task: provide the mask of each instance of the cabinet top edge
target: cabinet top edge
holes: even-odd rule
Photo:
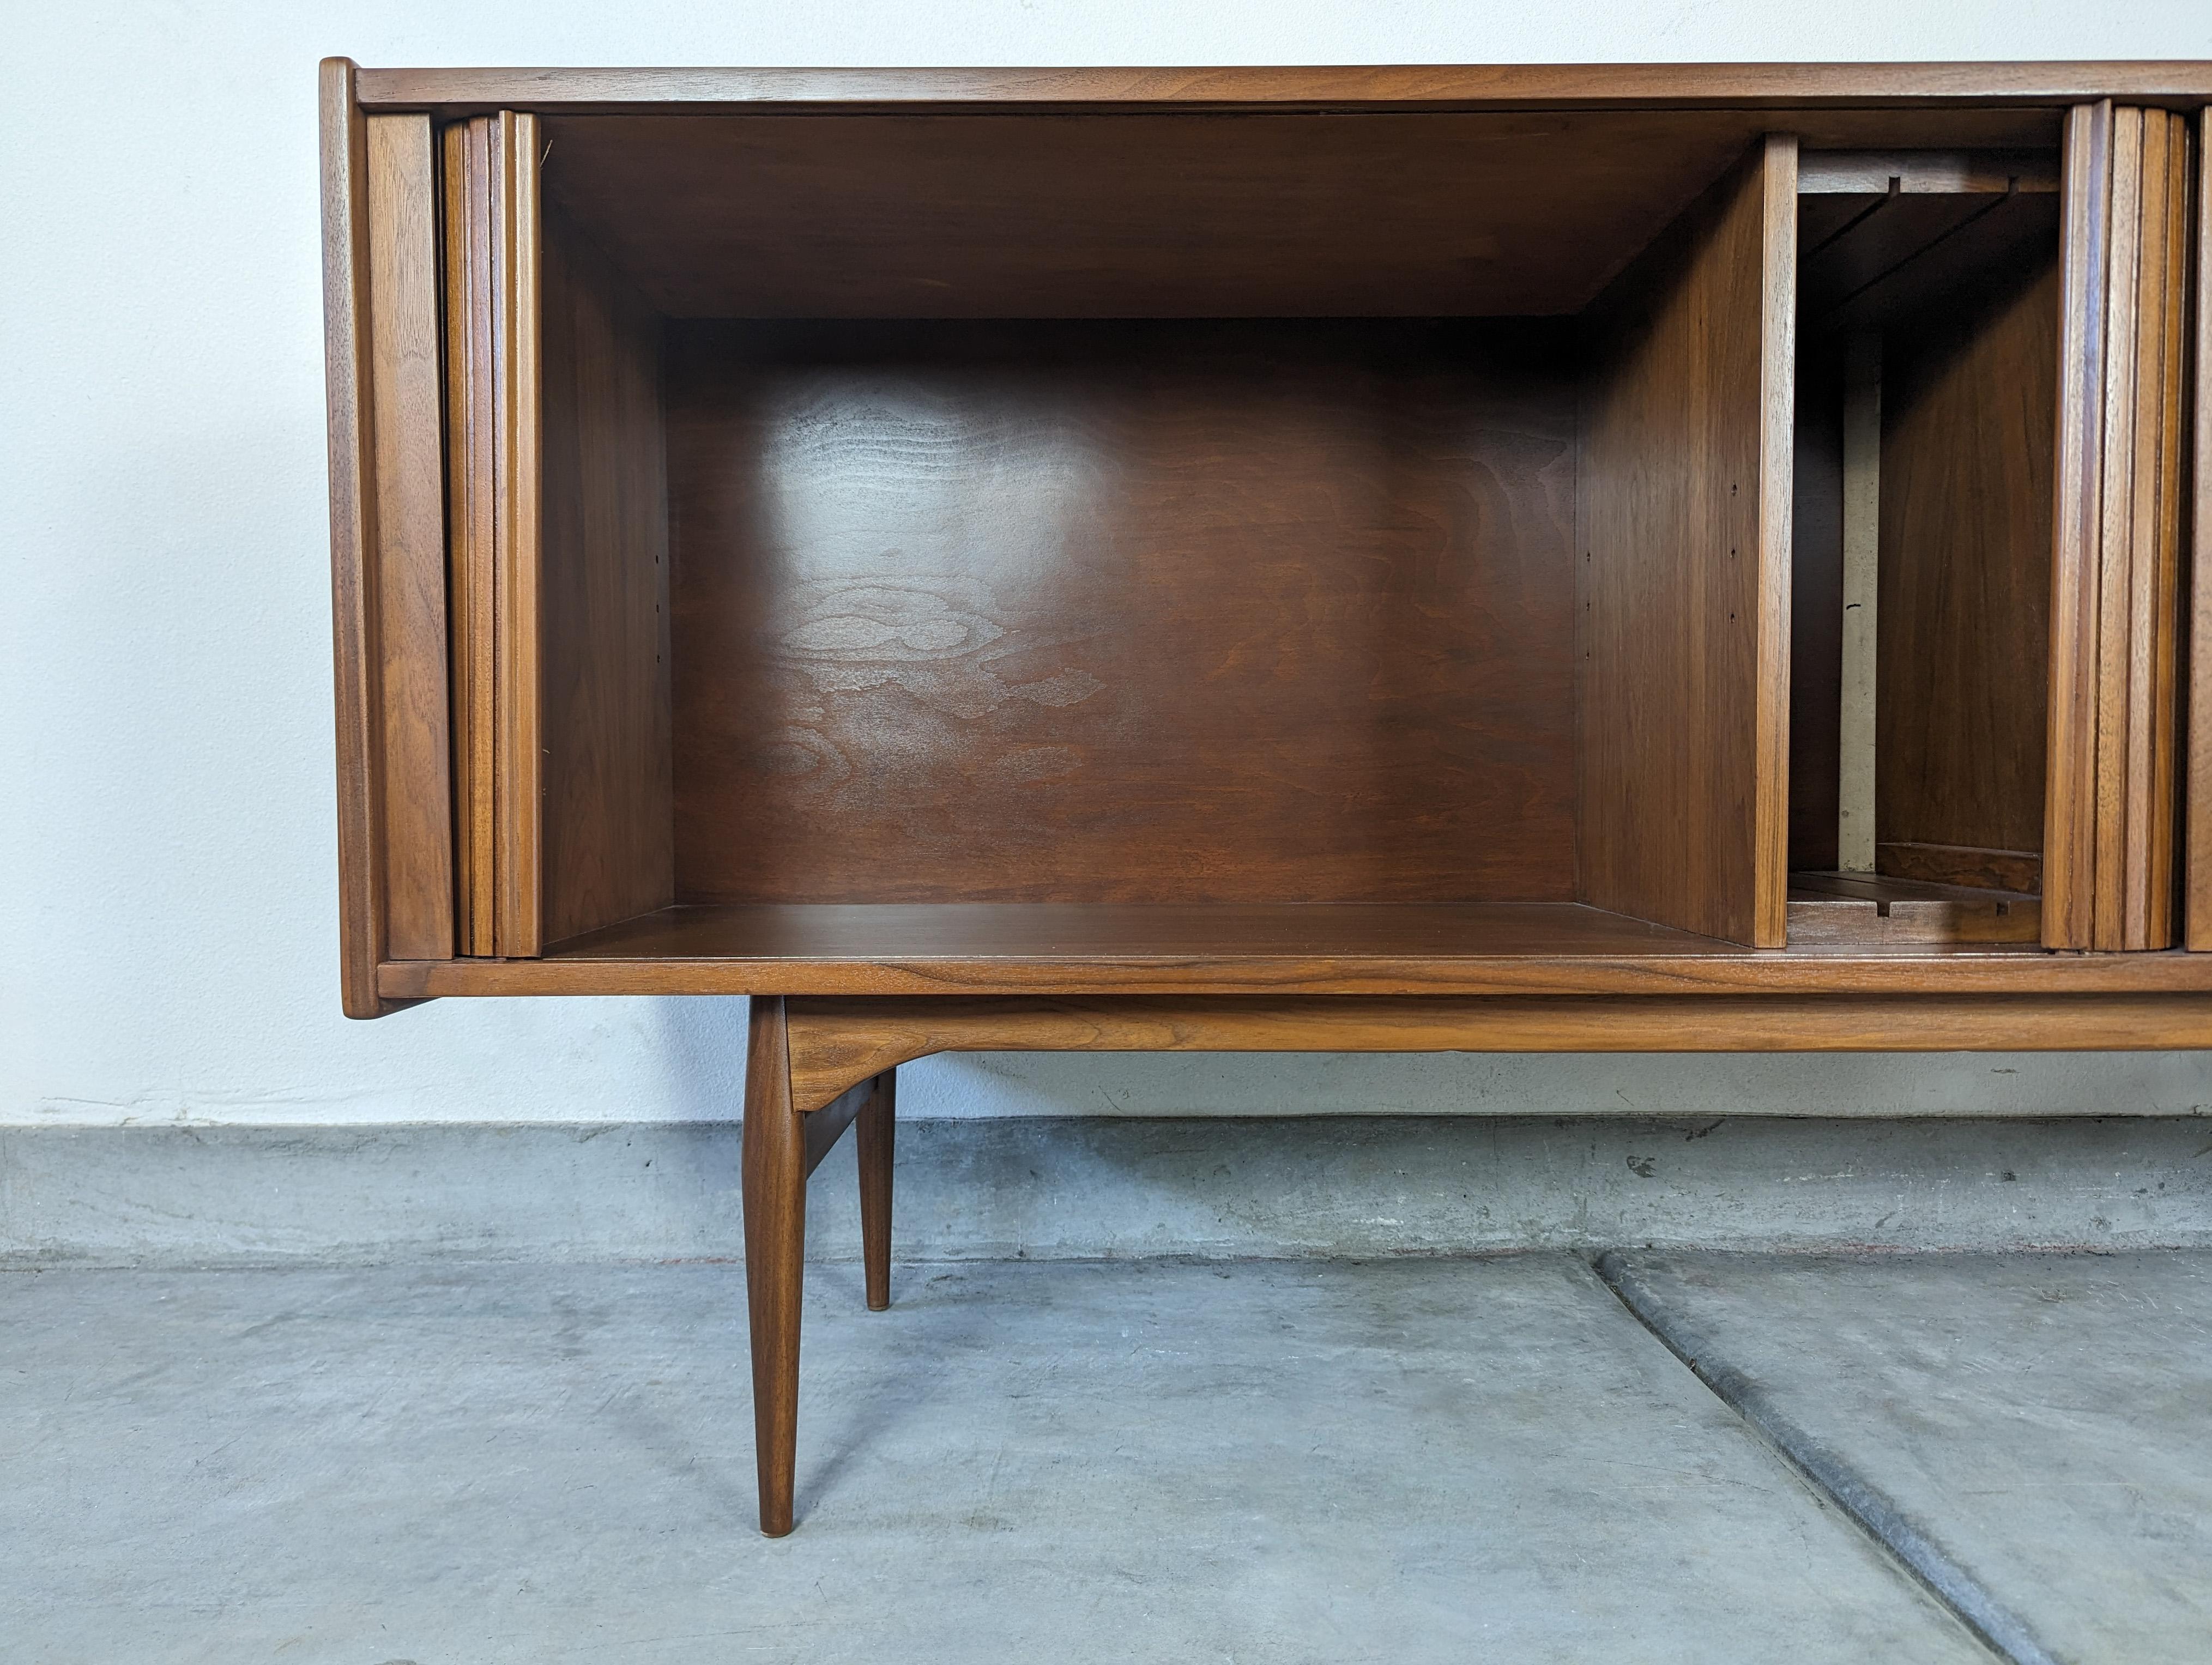
[[[2068,104],[2107,99],[2189,108],[2212,101],[2212,60],[2137,60],[2095,62],[1157,68],[360,68],[356,96],[365,111],[427,111],[447,116],[505,107],[573,114],[778,110],[796,113],[1179,111],[1188,112],[1559,109],[1648,106],[1703,107]]]

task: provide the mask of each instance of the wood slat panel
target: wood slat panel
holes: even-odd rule
[[[445,137],[449,419],[453,439],[448,451],[455,769],[459,808],[459,939],[471,955],[536,954],[541,945],[542,680],[538,664],[540,623],[541,392],[538,138],[535,118],[504,112],[449,127]]]
[[[2132,589],[2136,498],[2134,467],[2141,366],[2136,336],[2140,300],[2138,279],[2143,241],[2144,111],[2116,107],[2112,116],[2112,168],[2104,302],[2105,355],[2101,416],[2106,466],[2100,507],[2095,635],[2097,658],[2094,813],[2093,947],[2124,946],[2132,739],[2129,664],[2133,622]]]
[[[540,614],[543,940],[555,942],[669,904],[674,895],[671,768],[667,519],[661,408],[659,319],[597,249],[549,204],[542,230]]]
[[[447,674],[444,471],[439,324],[438,225],[431,127],[425,116],[378,116],[366,122],[374,436],[377,572],[387,953],[401,958],[443,957],[454,952],[454,895]]]
[[[538,127],[534,115],[502,111],[492,131],[491,204],[495,312],[495,446],[499,470],[495,546],[495,798],[497,865],[497,951],[502,956],[535,956],[543,947],[543,669],[541,658],[543,320]]]
[[[2112,106],[2105,102],[2078,107],[2069,116],[2063,158],[2059,390],[2055,453],[2051,645],[2044,860],[2045,945],[2086,949],[2094,939],[2098,586],[2101,544],[2106,249],[2109,233],[2112,131]]]
[[[2188,948],[2212,951],[2212,108],[2200,116],[2194,192],[2195,276],[2193,441],[2191,474],[2191,593],[2185,907]]]
[[[2168,115],[2170,145],[2167,190],[2168,262],[2166,277],[2158,524],[2160,558],[2154,617],[2158,632],[2152,682],[2154,699],[2167,726],[2153,754],[2155,776],[2150,797],[2152,811],[2172,830],[2152,843],[2153,860],[2144,886],[2149,896],[2164,898],[2170,911],[2162,923],[2154,913],[2149,935],[2157,941],[2178,941],[2183,922],[2180,865],[2185,844],[2181,805],[2185,768],[2187,602],[2185,589],[2193,547],[2187,519],[2202,492],[2193,477],[2191,448],[2203,406],[2192,396],[2197,362],[2192,331],[2197,325],[2197,219],[2203,210],[2196,179],[2200,157],[2185,118]]]
[[[495,659],[495,528],[498,480],[494,414],[497,400],[495,373],[491,188],[492,119],[478,118],[449,126],[443,134],[449,532],[448,560],[451,702],[456,823],[457,953],[477,957],[496,953],[496,856]]]
[[[1594,353],[1584,386],[1577,483],[1582,897],[1594,905],[1754,945],[1780,946],[1786,933],[1787,757],[1796,233],[1796,140],[1768,137],[1607,292],[1594,311]]]
[[[2053,946],[2141,950],[2172,943],[2180,514],[2185,484],[2180,466],[2190,147],[2185,122],[2164,112],[2094,106],[2069,118],[2061,325],[2062,364],[2052,613],[2052,697],[2045,842],[2046,943]]]

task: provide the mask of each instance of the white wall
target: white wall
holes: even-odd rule
[[[11,0],[0,39],[0,1121],[29,1122],[680,1117],[727,1114],[739,1080],[739,1001],[441,1002],[366,1025],[338,1014],[313,76],[318,58],[342,52],[367,64],[910,64],[2212,57],[2212,7],[2199,0],[2092,6],[2069,0],[1850,4],[1693,0],[1628,12],[1611,0],[1220,3],[1029,0],[710,7],[689,0],[127,5]],[[915,1112],[1571,1109],[1629,1105],[1657,1111],[2199,1108],[2212,1098],[2212,1073],[2193,1056],[2101,1059],[1020,1059],[938,1060],[915,1068],[907,1102]]]

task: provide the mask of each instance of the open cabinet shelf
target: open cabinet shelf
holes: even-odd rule
[[[2192,878],[2180,832],[2185,460],[2197,106],[2171,92],[2139,104],[1879,71],[1797,95],[1603,91],[1613,72],[1559,72],[1554,103],[1485,93],[1476,72],[1354,99],[1261,78],[1097,101],[1006,80],[531,82],[334,69],[336,434],[362,460],[340,543],[341,623],[356,615],[362,807],[348,824],[349,1009],[471,990],[531,962],[635,986],[799,994],[880,990],[886,966],[983,966],[1032,993],[1125,986],[1133,967],[1194,993],[1407,986],[1477,992],[1540,961],[1563,989],[1647,988],[1650,965],[1808,960],[1809,987],[1858,958],[1947,965],[2053,951],[2168,948]],[[2091,987],[2076,952],[2009,974]]]

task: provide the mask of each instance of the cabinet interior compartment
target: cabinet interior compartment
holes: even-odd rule
[[[1805,665],[1815,663],[1816,388],[1838,333],[1799,278],[1822,270],[1800,231],[1800,142],[1757,111],[1572,112],[569,117],[514,119],[514,263],[538,252],[522,449],[535,459],[539,570],[498,579],[536,630],[536,706],[495,726],[489,801],[510,806],[523,926],[495,951],[585,957],[1014,953],[1641,953],[1783,946],[1790,869],[1838,870],[1820,839]],[[2013,822],[2040,754],[1957,763],[2025,734],[2039,691],[1991,671],[2041,649],[1987,637],[2026,624],[2025,524],[1975,546],[2002,593],[1954,599],[1932,554],[1962,469],[1996,501],[2033,448],[1984,362],[2040,339],[2018,319],[2046,270],[1998,308],[1933,291],[1883,325],[1900,428],[1883,469],[1884,592],[1896,519],[1898,619],[1983,656],[1929,697],[1979,697],[1958,736],[1886,737],[1923,750],[1920,794],[1888,811],[1898,845],[2033,851]],[[1963,112],[2014,138],[2045,115]],[[1994,455],[1934,453],[1966,426]]]
[[[2060,298],[2058,157],[2056,151],[1808,156],[1801,174],[1797,381],[1796,398],[1789,838],[1793,944],[2039,944],[2046,791]]]

